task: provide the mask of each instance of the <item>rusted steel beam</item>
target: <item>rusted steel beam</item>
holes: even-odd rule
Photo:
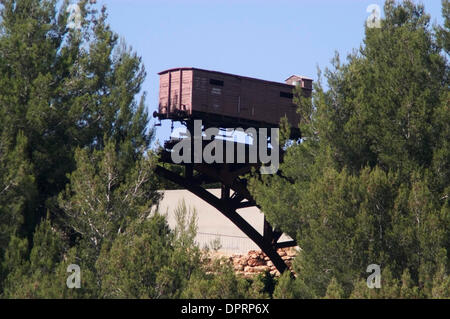
[[[202,184],[215,183],[219,181],[216,179],[214,179],[206,175],[202,174],[199,174],[192,177],[193,183],[201,185]]]
[[[264,216],[263,233],[264,240],[268,241],[266,242],[271,242],[272,245],[273,234],[273,230],[272,227],[266,219]]]
[[[227,201],[230,199],[230,188],[227,186],[222,184],[221,189],[221,199]]]
[[[289,241],[278,243],[274,246],[278,249],[281,248],[295,247],[297,246],[297,242],[294,240],[290,241]]]
[[[273,244],[276,244],[281,236],[282,236],[283,233],[280,231],[278,231],[274,230],[273,233]]]
[[[251,195],[245,186],[235,177],[236,175],[232,173],[228,173],[228,171],[214,168],[210,165],[204,164],[195,164],[194,169],[212,178],[216,178],[220,180],[224,184],[228,186],[233,190],[245,198],[249,200],[254,201]]]
[[[251,207],[257,206],[255,202],[251,201],[247,201],[245,202],[241,202],[237,203],[234,205],[235,209],[239,209]]]
[[[189,180],[158,165],[155,170],[157,174],[185,188],[217,209],[229,219],[252,240],[257,244],[262,251],[268,256],[280,273],[283,273],[288,267],[277,252],[274,246],[267,240],[244,219],[240,216],[230,204],[229,201],[223,200],[215,196],[199,185],[193,183]]]

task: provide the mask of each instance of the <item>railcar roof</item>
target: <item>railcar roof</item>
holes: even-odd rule
[[[232,76],[246,79],[260,81],[265,82],[271,84],[282,85],[290,87],[294,87],[295,86],[286,83],[273,81],[266,80],[250,77],[233,74],[218,71],[202,69],[193,67],[180,67],[176,68],[173,68],[159,72],[158,75],[161,75],[172,71],[187,70],[195,70],[207,72],[217,74],[228,76]],[[304,77],[306,79],[310,79],[305,77]]]

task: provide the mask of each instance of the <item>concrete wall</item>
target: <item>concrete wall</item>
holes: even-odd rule
[[[161,192],[165,195],[160,203],[159,210],[162,214],[167,214],[169,224],[172,229],[176,225],[174,211],[180,203],[184,200],[188,208],[196,208],[198,219],[198,234],[196,239],[200,246],[208,245],[218,237],[222,247],[219,251],[226,254],[246,254],[248,251],[260,249],[250,239],[229,220],[216,209],[193,194],[186,190],[168,190]],[[262,234],[264,217],[258,208],[252,207],[238,210],[238,213],[258,231]],[[216,196],[220,196],[220,189],[212,189],[207,190]],[[279,242],[291,239],[287,236],[283,235]]]

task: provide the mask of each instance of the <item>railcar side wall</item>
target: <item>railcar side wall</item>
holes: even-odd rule
[[[169,119],[179,109],[191,116],[193,111],[197,114],[206,114],[223,116],[228,119],[247,120],[269,124],[271,126],[277,126],[281,118],[286,116],[292,126],[297,127],[299,120],[299,116],[296,112],[296,108],[292,100],[294,86],[286,84],[266,81],[217,72],[197,69],[174,69],[160,74],[159,114],[168,114]]]

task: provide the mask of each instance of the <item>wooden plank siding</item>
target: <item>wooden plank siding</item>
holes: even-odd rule
[[[187,117],[206,119],[214,116],[222,121],[223,127],[235,127],[244,122],[253,123],[260,127],[277,127],[281,118],[287,116],[290,123],[293,127],[297,127],[300,119],[292,100],[294,85],[257,79],[219,72],[192,68],[177,68],[160,72],[159,109],[159,117],[180,120],[180,113]],[[312,80],[295,77],[303,88],[305,96],[311,96]],[[292,77],[287,80],[293,81]]]

